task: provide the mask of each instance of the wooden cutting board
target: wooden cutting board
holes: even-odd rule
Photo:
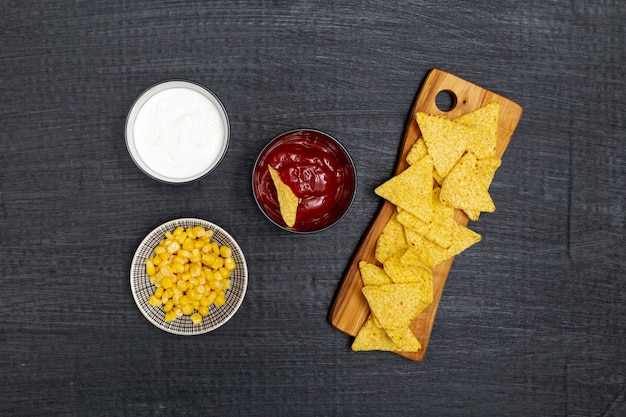
[[[406,157],[410,149],[421,134],[414,116],[416,112],[424,112],[432,114],[444,114],[451,120],[494,101],[500,102],[500,109],[496,155],[501,157],[506,149],[522,115],[522,107],[508,99],[439,69],[432,69],[427,75],[412,109],[402,142],[399,157],[394,175],[398,174],[408,167]],[[329,320],[334,327],[354,337],[368,317],[370,312],[366,300],[361,291],[363,286],[358,265],[362,260],[381,266],[375,258],[375,249],[377,240],[383,228],[397,208],[389,202],[385,201],[364,236],[343,278],[331,309]],[[412,321],[411,328],[422,345],[422,349],[417,353],[395,352],[413,361],[421,361],[424,357],[429,341],[432,328],[445,283],[453,261],[453,257],[433,269],[434,301]],[[436,101],[440,93],[451,97],[452,104],[448,111],[443,111],[438,108]],[[464,226],[468,224],[468,217],[460,210],[455,210],[455,220]]]

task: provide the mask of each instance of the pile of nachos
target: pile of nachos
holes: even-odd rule
[[[393,204],[396,209],[378,237],[375,253],[377,264],[361,261],[359,267],[363,285],[362,291],[370,308],[370,315],[357,334],[352,345],[354,351],[378,350],[402,352],[418,352],[422,347],[408,325],[433,301],[433,267],[458,254],[481,240],[481,235],[455,221],[455,210],[462,210],[470,220],[477,221],[482,212],[495,212],[495,206],[489,193],[489,187],[501,162],[496,153],[498,122],[500,109],[498,102],[493,102],[453,120],[444,116],[417,112],[415,116],[421,134],[407,155],[408,168],[377,187],[375,193]]]

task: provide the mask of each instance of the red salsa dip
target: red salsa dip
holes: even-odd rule
[[[293,130],[282,134],[275,138],[263,149],[256,162],[253,172],[253,192],[258,205],[266,216],[280,227],[297,232],[312,232],[324,229],[335,223],[346,213],[354,198],[356,181],[354,165],[345,148],[333,138],[322,132],[314,130]],[[286,226],[281,215],[276,190],[267,167],[268,165],[277,170],[282,181],[287,184],[298,198],[298,206],[295,225],[291,229]]]

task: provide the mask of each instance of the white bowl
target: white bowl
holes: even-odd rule
[[[181,335],[196,335],[206,333],[218,328],[231,319],[242,304],[247,288],[248,274],[246,261],[243,252],[235,240],[222,228],[205,220],[193,218],[181,218],[164,223],[153,230],[142,240],[133,257],[130,269],[130,284],[133,297],[139,309],[146,319],[160,329],[170,333]],[[225,291],[226,303],[222,306],[218,307],[211,305],[207,316],[198,325],[194,325],[189,318],[184,316],[170,322],[166,321],[163,308],[150,305],[147,300],[154,292],[155,288],[146,273],[145,260],[152,255],[154,249],[164,237],[166,231],[173,232],[179,225],[184,228],[198,226],[214,231],[213,240],[232,249],[232,256],[236,263],[236,267],[231,273],[231,288]]]
[[[187,81],[174,80],[160,83],[149,88],[139,96],[132,106],[127,117],[125,136],[127,147],[133,161],[144,173],[157,180],[169,183],[184,183],[196,180],[204,176],[216,168],[223,158],[228,148],[230,132],[229,120],[225,109],[220,100],[210,91],[201,85]]]

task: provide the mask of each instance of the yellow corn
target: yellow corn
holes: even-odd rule
[[[163,287],[159,287],[155,290],[154,295],[159,298],[163,297],[164,289]]]
[[[194,325],[198,325],[201,324],[202,320],[202,318],[201,314],[197,313],[195,313],[190,316],[190,318],[191,320]]]
[[[211,265],[212,268],[218,270],[223,266],[225,261],[224,258],[218,257],[216,257],[214,261]]]
[[[224,258],[232,257],[232,250],[228,247],[224,245],[220,247],[220,256]]]
[[[219,307],[224,305],[225,303],[225,298],[224,293],[219,293],[221,294],[218,294],[214,302],[215,305]]]
[[[233,258],[231,257],[226,257],[224,261],[224,267],[227,269],[232,271],[232,270],[236,269],[236,264]]]
[[[155,289],[147,302],[156,307],[162,307],[167,321],[172,321],[184,315],[189,316],[194,324],[202,323],[202,317],[209,315],[211,305],[221,306],[225,304],[225,293],[231,286],[231,271],[237,267],[232,255],[232,250],[227,246],[211,240],[215,233],[200,226],[186,228],[178,227],[173,231],[164,233],[164,237],[155,248],[152,256],[145,260],[145,269],[151,283],[155,285]]]
[[[203,316],[207,316],[209,313],[209,308],[206,306],[202,305],[197,309],[199,314]]]
[[[154,295],[151,295],[148,300],[149,304],[150,304],[155,307],[157,307],[161,306],[161,299],[160,299]]]
[[[163,277],[163,278],[160,282],[162,286],[166,289],[167,289],[173,286],[174,284],[173,280],[170,275],[166,277]]]
[[[181,307],[181,311],[182,311],[184,315],[191,315],[194,311],[194,307],[190,304],[186,304]]]
[[[195,263],[190,266],[190,272],[192,277],[199,277],[201,273],[202,269],[201,265],[196,263]]]
[[[187,237],[183,243],[182,244],[182,249],[187,251],[191,251],[194,247],[194,240],[188,237]]]
[[[178,318],[177,314],[172,310],[169,311],[165,313],[165,320],[169,322],[173,321]]]

